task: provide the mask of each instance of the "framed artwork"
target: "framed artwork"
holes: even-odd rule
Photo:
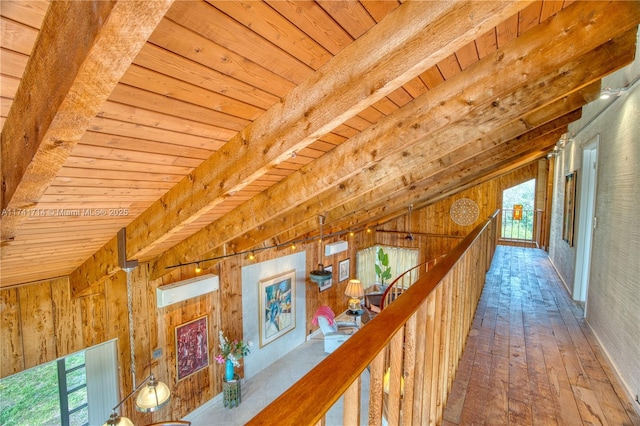
[[[349,258],[346,259],[339,262],[339,282],[341,282],[349,278],[350,260]]]
[[[175,328],[176,365],[177,379],[178,381],[208,366],[209,362],[208,339],[208,327],[207,316],[202,317],[181,325]]]
[[[327,280],[321,285],[319,286],[319,290],[320,292],[324,291],[328,289],[332,286],[333,277],[333,270],[332,265],[331,265],[323,267],[325,270],[331,272],[332,274],[332,278],[331,278]]]
[[[260,337],[260,347],[265,346],[295,328],[295,289],[296,279],[295,270],[293,270],[259,281]]]
[[[564,201],[563,224],[563,230],[562,239],[568,243],[570,247],[573,247],[575,214],[576,192],[577,171],[574,171],[566,175],[565,180],[565,196]]]

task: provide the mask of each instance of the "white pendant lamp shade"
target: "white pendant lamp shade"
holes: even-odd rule
[[[121,417],[114,411],[113,411],[109,419],[105,422],[103,426],[110,426],[114,425],[121,426],[134,426],[133,422],[128,418],[126,417]]]
[[[167,385],[162,382],[158,381],[152,375],[149,383],[140,390],[136,399],[136,410],[143,412],[153,412],[163,407],[170,399],[170,391]]]

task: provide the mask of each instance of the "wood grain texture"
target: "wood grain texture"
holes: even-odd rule
[[[475,352],[465,352],[452,391],[455,403],[447,405],[444,417],[451,425],[484,423],[499,424],[577,424],[637,424],[637,418],[624,410],[625,398],[612,391],[611,376],[599,365],[592,365],[592,374],[576,373],[582,362],[602,355],[592,346],[594,337],[588,334],[588,326],[576,327],[577,323],[583,323],[581,309],[569,298],[543,250],[499,246],[491,269],[487,275],[487,282],[471,330],[471,335],[476,337]]]
[[[30,208],[49,185],[86,129],[88,122],[98,110],[170,5],[171,1],[139,3],[129,2],[102,2],[95,5],[84,2],[60,2],[52,2],[43,23],[40,38],[26,67],[25,73],[2,131],[2,153],[13,167],[3,169],[2,208]],[[11,216],[2,222],[2,241],[15,238],[22,216]],[[77,34],[84,34],[87,40],[78,40]],[[60,69],[68,70],[63,73],[54,71]],[[39,94],[32,98],[31,93]]]
[[[318,211],[318,198],[312,198],[317,192],[324,190],[321,209],[326,210],[328,205],[341,205],[339,212],[357,210],[363,203],[363,196],[345,204],[344,197],[352,198],[352,194],[361,194],[368,189],[389,179],[390,175],[403,173],[407,168],[403,163],[420,164],[420,173],[427,173],[423,163],[425,155],[432,159],[429,164],[431,170],[440,170],[442,164],[438,155],[440,149],[444,152],[453,150],[452,141],[463,141],[459,134],[465,129],[473,128],[478,123],[472,124],[473,118],[467,118],[468,122],[460,125],[460,130],[449,128],[439,135],[432,133],[444,116],[453,119],[453,107],[447,106],[441,114],[436,108],[421,110],[420,101],[425,105],[449,98],[456,87],[452,80],[441,93],[437,88],[417,100],[398,116],[388,117],[373,129],[361,133],[349,142],[338,147],[331,157],[325,156],[296,173],[284,182],[255,197],[236,212],[236,216],[227,220],[239,221],[251,228],[275,214],[272,199],[290,199],[294,193],[299,197],[295,202],[284,203],[277,209],[283,214],[288,214],[282,205],[292,206],[306,199],[310,200],[300,207],[312,223]],[[493,106],[493,97],[485,95],[479,80],[475,82],[479,93],[475,96],[477,104],[471,108],[462,102],[457,106],[460,116],[470,117],[470,111],[474,111],[474,117],[483,116],[482,120],[489,120],[490,115],[506,124],[510,113],[501,107]],[[499,62],[506,70],[509,66],[509,58],[521,66],[521,52],[530,49],[537,52],[546,51],[535,49],[544,40],[532,30],[529,38],[522,40],[523,45],[513,45],[513,51],[505,51]],[[209,227],[216,230],[215,234],[204,231],[186,240],[180,245],[195,247],[199,238],[209,240],[216,238],[223,240],[233,237],[221,234],[218,230],[237,230],[237,226],[223,223],[227,218]],[[553,24],[565,43],[564,24],[573,20],[575,16],[568,14],[563,19]],[[480,73],[486,81],[487,85],[495,83],[489,71],[495,62],[488,58],[482,64],[487,67],[487,74]],[[537,59],[528,56],[527,75],[533,72],[542,72]],[[519,100],[505,100],[505,104],[513,102],[527,102],[532,98],[540,99],[541,94],[523,94]],[[169,252],[160,257],[160,263],[172,264],[181,262]],[[350,170],[339,177],[332,173],[337,157],[343,169]],[[425,136],[426,141],[409,149],[402,150],[403,145]],[[535,84],[530,87],[549,87],[549,80],[558,78],[549,76],[541,78],[539,85]],[[468,79],[461,79],[459,89],[476,90]],[[299,235],[309,231],[311,224],[300,225],[292,234]],[[386,156],[387,167],[374,167],[380,155]],[[577,27],[573,36],[584,40],[586,29]],[[573,84],[584,85],[584,76],[572,75]],[[353,157],[352,152],[369,152],[376,155]],[[394,126],[395,120],[409,120],[405,127]],[[486,96],[486,111],[480,108],[481,96]],[[355,173],[367,167],[372,171],[373,175]],[[414,122],[430,122],[428,128],[418,125],[410,126]],[[552,92],[546,92],[550,103],[556,99]],[[389,204],[387,199],[378,202],[382,209]],[[308,180],[308,174],[315,176],[327,176],[320,179]],[[565,89],[568,83],[556,87],[557,93]],[[334,190],[326,192],[327,183],[334,185]],[[344,185],[353,185],[355,189],[345,190]],[[367,195],[373,199],[382,200],[378,195]],[[389,192],[388,186],[379,192],[385,194]],[[626,47],[620,46],[620,53],[627,52]],[[299,224],[298,215],[288,215],[290,219],[294,217]],[[598,45],[603,39],[592,41]],[[282,230],[282,221],[277,227]],[[626,63],[628,57],[620,61]],[[176,247],[179,252],[187,252]],[[510,80],[504,83],[517,83]],[[381,123],[388,123],[385,128]],[[385,129],[390,129],[385,136]]]
[[[388,60],[385,49],[371,49],[367,46],[379,45],[380,38],[384,38],[387,44],[401,46],[414,37],[421,37],[420,30],[425,21],[419,16],[434,13],[433,8],[428,3],[404,4],[407,10],[392,20],[386,20],[360,40],[337,56],[323,69],[322,77],[309,79],[295,89],[280,103],[274,106],[235,137],[221,150],[217,152],[194,171],[190,179],[185,180],[152,207],[130,227],[131,243],[128,248],[128,257],[137,258],[149,250],[155,240],[161,242],[182,227],[183,222],[192,221],[219,202],[226,194],[243,188],[245,178],[261,175],[288,156],[292,150],[301,149],[339,124],[338,119],[345,119],[353,116],[369,105],[395,89],[393,84],[365,89],[359,87],[379,78],[369,73],[374,61]],[[257,135],[268,134],[274,131],[281,134],[276,149],[265,150],[261,153],[246,148]],[[483,4],[477,11],[474,24],[481,25],[484,20],[498,19],[502,13],[507,14],[512,6]],[[406,72],[417,74],[423,70],[414,65],[403,71],[403,67],[407,67],[407,57],[403,58],[403,47],[393,53],[394,73],[398,76]],[[403,32],[396,34],[400,39],[391,43],[387,29],[397,25],[398,20],[403,20]],[[157,222],[167,207],[180,213]],[[328,97],[324,96],[327,79],[330,74],[333,89]],[[367,71],[368,79],[357,79],[356,63],[363,72]],[[197,203],[182,204],[186,194],[201,201]],[[461,45],[468,36],[461,27],[451,31],[460,32]],[[309,110],[307,105],[320,95],[322,101]],[[359,103],[350,106],[344,105],[344,99],[360,99]],[[425,49],[429,43],[435,46],[433,38],[429,37],[424,43],[415,43]],[[215,194],[208,190],[214,181],[224,183],[217,186]],[[464,13],[463,9],[452,11],[439,11],[443,14]],[[429,62],[437,60],[437,54],[430,50]],[[241,169],[225,168],[233,164],[242,164]],[[493,6],[498,6],[499,14],[494,13]],[[433,15],[428,18],[428,22],[436,21]],[[377,59],[371,56],[370,52],[376,52]],[[349,68],[349,73],[337,72]],[[362,99],[362,92],[370,93]],[[275,120],[283,116],[287,121]],[[384,74],[392,71],[379,69]],[[183,9],[182,14],[193,12]],[[476,3],[472,3],[474,8],[480,6]],[[341,81],[336,81],[336,76],[340,76]],[[421,66],[429,67],[428,62]]]
[[[90,174],[108,190],[97,192],[65,185],[46,191],[38,201],[40,206],[68,205],[129,208],[129,217],[109,220],[110,227],[85,228],[84,221],[79,229],[67,224],[61,231],[78,235],[77,240],[67,239],[64,243],[70,249],[54,251],[41,239],[32,238],[37,229],[30,220],[21,221],[20,236],[4,247],[11,254],[2,265],[7,267],[0,284],[19,284],[23,280],[66,275],[89,258],[120,229],[148,208],[160,195],[143,190],[127,192],[109,185],[111,180],[120,182],[123,174],[139,187],[150,181],[175,184],[200,161],[216,151],[265,110],[278,105],[302,80],[315,72],[315,78],[332,81],[337,77],[325,75],[332,57],[345,49],[357,50],[376,28],[387,28],[377,44],[361,51],[394,50],[387,33],[395,37],[406,28],[403,3],[362,1],[349,4],[290,2],[185,2],[171,7],[165,19],[160,20],[146,43],[89,125],[92,135],[81,139],[76,147],[78,154],[59,170],[57,177],[83,177]],[[307,146],[296,151],[296,159],[285,149],[280,159],[268,164],[262,175],[247,175],[249,180],[217,201],[214,207],[194,220],[182,221],[174,233],[137,257],[144,261],[171,248],[206,225],[227,214],[252,196],[327,154],[335,146],[376,124],[386,115],[410,105],[414,99],[445,83],[443,72],[454,79],[476,65],[478,59],[493,55],[516,36],[526,36],[540,26],[551,27],[570,3],[544,1],[520,11],[527,4],[514,5],[514,13],[505,15],[508,37],[485,21],[472,29],[467,41],[448,45],[434,64],[413,77],[403,74],[402,81],[382,81],[393,77],[394,60],[391,56],[362,80],[389,92],[364,109],[361,102],[372,94],[366,91],[349,98],[358,112],[350,113],[325,132],[314,135]],[[47,3],[25,1],[20,3],[6,2],[2,12],[3,38],[2,114],[7,114],[13,99]],[[467,25],[471,15],[464,4],[430,27],[429,39],[457,40],[462,21]],[[31,246],[30,252],[46,251],[50,266],[24,275],[19,274],[33,258],[20,258],[24,246]],[[253,136],[259,139],[255,154],[260,157],[260,151],[277,152],[272,142],[280,136]],[[338,78],[349,79],[355,63],[351,60]],[[318,98],[322,101],[340,93],[331,86]],[[405,43],[401,49],[423,49],[424,43]],[[308,109],[310,119],[321,116],[324,108]],[[415,65],[427,56],[419,53],[407,56]],[[387,213],[406,202],[397,201],[387,207]],[[198,195],[186,203],[191,206],[202,202]],[[352,222],[369,219],[362,216],[349,218]],[[114,146],[112,151],[91,149],[97,146],[104,148]],[[578,26],[592,23],[580,17]]]

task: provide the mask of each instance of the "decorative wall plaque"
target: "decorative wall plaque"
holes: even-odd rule
[[[474,201],[467,198],[463,198],[455,201],[452,205],[450,209],[450,215],[453,221],[458,224],[464,226],[470,225],[474,223],[478,218],[479,214],[479,209],[478,204]]]

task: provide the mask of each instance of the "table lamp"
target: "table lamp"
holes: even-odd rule
[[[360,281],[356,279],[351,279],[348,283],[344,294],[350,297],[348,306],[350,311],[359,311],[361,304],[361,299],[364,295],[364,290],[362,285]]]

